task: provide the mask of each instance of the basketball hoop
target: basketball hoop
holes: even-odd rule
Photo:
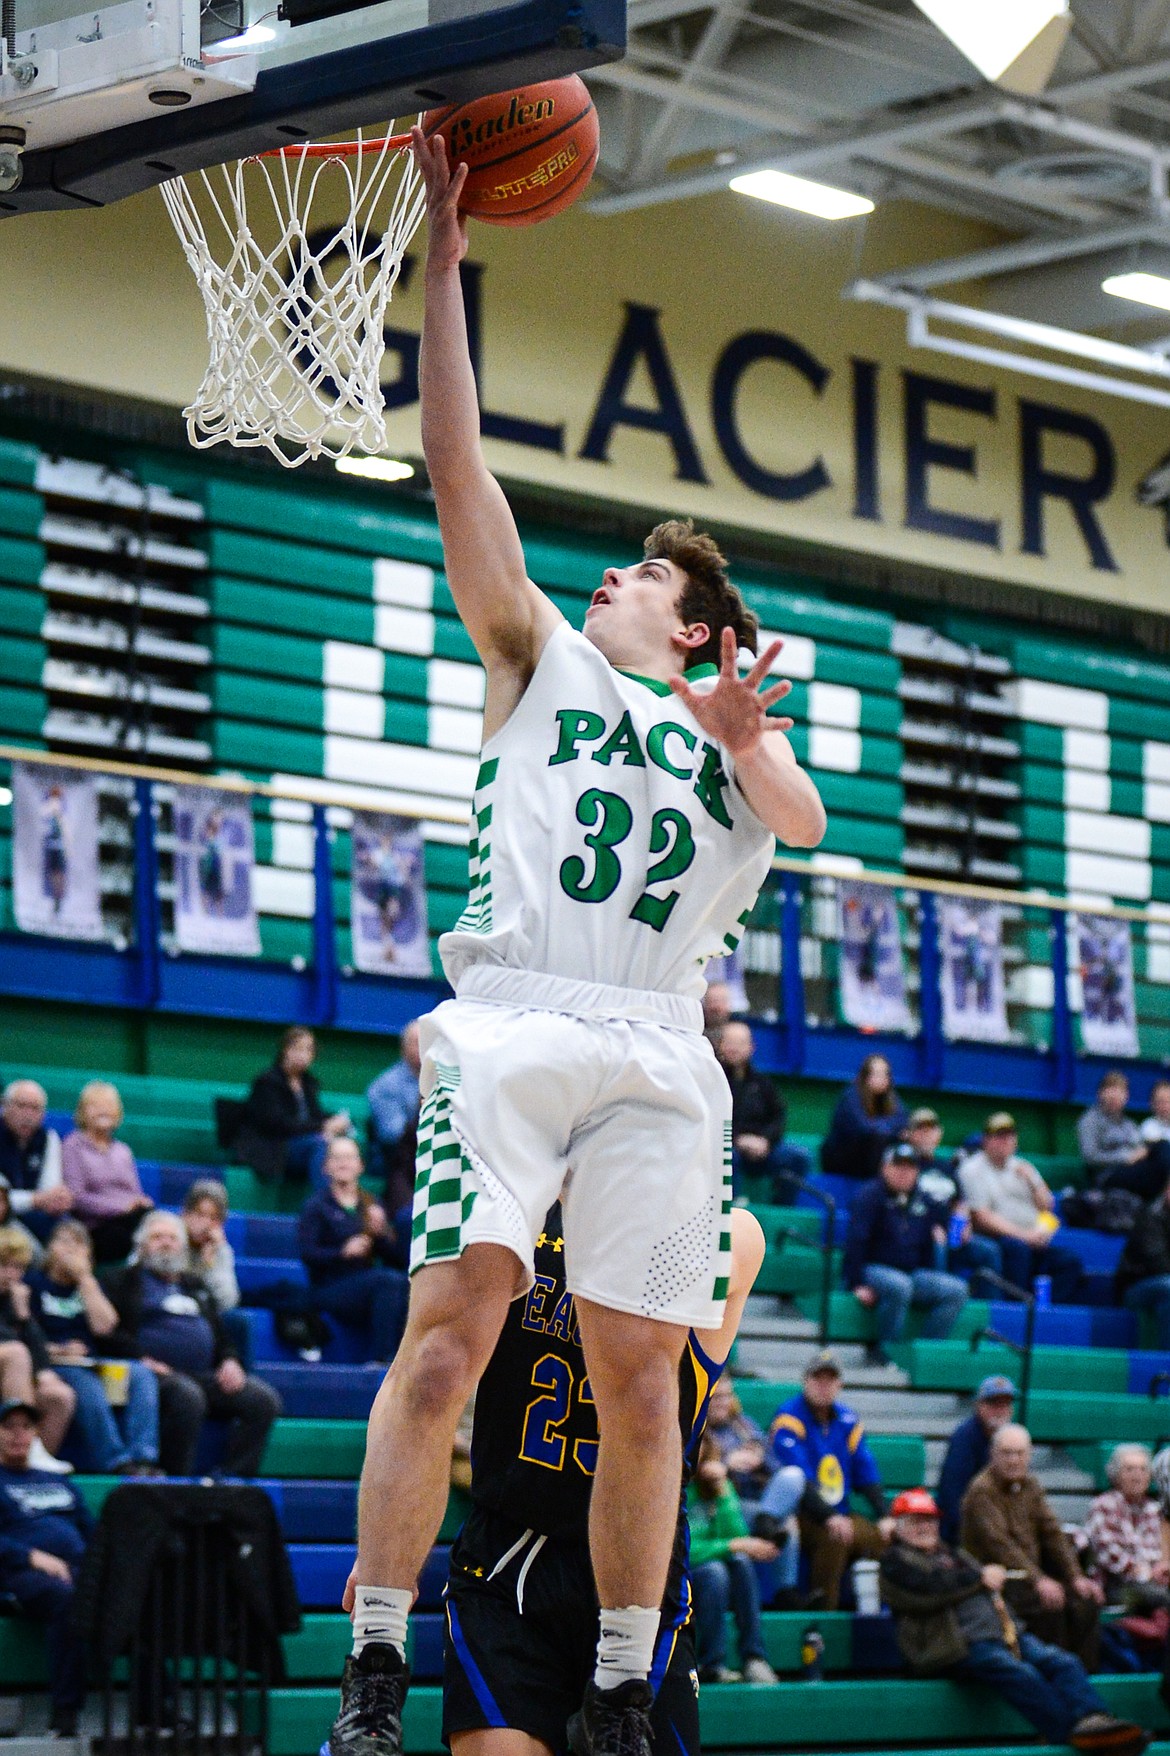
[[[162,193],[205,304],[210,355],[206,373],[191,405],[184,410],[190,443],[203,449],[224,441],[238,447],[267,447],[286,468],[311,458],[344,456],[354,449],[375,454],[387,446],[380,378],[386,310],[405,252],[425,210],[425,193],[405,134],[366,139],[360,132],[354,140],[333,144],[302,144],[163,182]]]

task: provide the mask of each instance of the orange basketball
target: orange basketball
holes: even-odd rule
[[[585,189],[596,165],[599,149],[599,124],[594,105],[582,80],[575,75],[427,112],[423,125],[425,134],[443,133],[452,167],[465,161],[470,169],[461,200],[462,210],[482,221],[507,226],[525,226],[552,217],[568,207]]]

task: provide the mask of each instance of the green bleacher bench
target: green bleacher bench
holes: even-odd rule
[[[825,1679],[817,1684],[789,1680],[768,1688],[734,1683],[707,1687],[699,1695],[703,1747],[715,1750],[878,1746],[904,1750],[908,1736],[944,1748],[972,1744],[973,1733],[985,1745],[1028,1745],[1035,1749],[1035,1735],[1024,1720],[989,1690],[946,1680],[880,1679]],[[338,1708],[335,1687],[271,1690],[269,1756],[315,1756]],[[1110,1709],[1160,1731],[1170,1726],[1170,1716],[1158,1697],[1158,1675],[1108,1676],[1095,1679]],[[412,1756],[440,1753],[441,1691],[436,1687],[416,1687],[409,1693],[404,1720],[404,1749]]]
[[[859,1303],[851,1293],[837,1287],[831,1294],[829,1332],[831,1342],[864,1342],[874,1338],[874,1314]],[[983,1301],[969,1299],[959,1314],[952,1335],[954,1339],[966,1341],[988,1324],[988,1305]],[[820,1294],[811,1291],[798,1294],[794,1301],[802,1314],[816,1322],[820,1317]],[[908,1328],[912,1338],[921,1319],[919,1313],[912,1311]],[[810,1355],[814,1345],[810,1341]]]
[[[1017,1379],[1020,1369],[1020,1355],[1005,1347],[983,1341],[974,1352],[968,1342],[915,1339],[908,1344],[905,1361],[914,1388],[972,1393],[985,1376],[999,1372]],[[1129,1353],[1121,1349],[1085,1348],[1071,1349],[1039,1345],[1033,1350],[1031,1386],[1034,1391],[1126,1394],[1129,1379]]]
[[[867,1439],[880,1469],[883,1483],[887,1487],[904,1487],[921,1485],[925,1478],[925,1442],[916,1435],[867,1433]],[[799,1386],[744,1379],[736,1379],[734,1387],[744,1411],[767,1431],[778,1407],[797,1394]],[[847,1390],[842,1399],[849,1402]]]

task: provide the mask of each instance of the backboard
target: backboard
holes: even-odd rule
[[[185,172],[296,143],[376,125],[425,109],[577,71],[620,57],[625,43],[625,0],[208,0],[92,0],[84,12],[80,0],[4,0],[0,36],[0,215],[106,204]]]

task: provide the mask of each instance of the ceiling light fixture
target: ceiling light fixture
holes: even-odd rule
[[[1102,283],[1102,290],[1112,296],[1159,309],[1170,310],[1170,278],[1146,272],[1134,271],[1107,277]]]
[[[409,479],[415,474],[414,466],[406,461],[379,456],[359,456],[342,456],[336,460],[335,467],[339,473],[384,482],[394,482]]]
[[[985,77],[1011,91],[1034,96],[1046,88],[1072,25],[1069,0],[978,0],[915,0],[915,4]]]
[[[278,32],[263,23],[256,23],[236,35],[220,39],[209,45],[204,58],[211,61],[257,50],[274,41]]]
[[[732,178],[730,184],[731,190],[820,218],[834,220],[864,215],[874,211],[874,202],[863,196],[772,169],[763,169]]]

